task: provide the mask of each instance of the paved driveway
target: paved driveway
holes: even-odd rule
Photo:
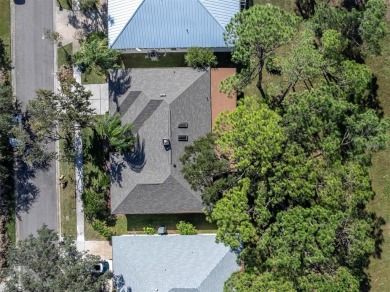
[[[54,89],[54,46],[49,40],[43,39],[44,29],[53,29],[53,9],[56,1],[50,0],[11,0],[12,9],[13,33],[13,64],[15,68],[13,77],[15,94],[24,108],[29,100],[35,97],[34,91],[39,88]],[[34,170],[23,168],[16,174],[17,184],[16,190],[18,216],[17,223],[17,239],[23,239],[31,233],[36,233],[36,230],[44,224],[57,231],[59,226],[58,221],[58,201],[56,189],[56,179],[55,164],[54,162],[45,170]],[[54,150],[54,143],[48,146],[49,151]]]

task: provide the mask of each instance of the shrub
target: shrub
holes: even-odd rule
[[[155,234],[156,231],[155,228],[148,226],[150,227],[144,227],[143,229],[144,233],[148,235],[152,235]]]
[[[218,63],[216,57],[213,52],[212,50],[195,47],[190,47],[192,48],[189,48],[187,53],[185,56],[185,61],[187,65],[188,66],[194,68],[215,67]]]
[[[195,226],[194,226],[190,223],[182,221],[180,221],[176,226],[177,229],[180,235],[193,235],[197,234],[197,230],[196,230]]]
[[[92,223],[92,225],[93,229],[103,236],[108,240],[114,235],[114,234],[111,229],[107,226],[105,222],[100,220],[94,220]]]
[[[80,10],[84,11],[96,8],[96,6],[98,2],[97,0],[79,0],[78,3],[79,1],[79,6]]]

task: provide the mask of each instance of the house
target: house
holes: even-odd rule
[[[186,236],[178,235],[160,236],[156,235],[152,236],[140,235],[136,236],[126,235],[112,237],[113,255],[113,270],[117,284],[117,291],[148,292],[148,291],[171,292],[216,292],[223,291],[223,285],[232,273],[240,269],[236,255],[226,246],[215,243],[215,235],[196,235]]]
[[[113,71],[110,78],[110,110],[112,114],[119,112],[123,123],[132,123],[133,131],[137,136],[137,142],[132,153],[111,153],[110,158],[111,180],[111,213],[116,214],[155,214],[202,213],[202,201],[199,192],[195,192],[186,181],[181,173],[182,165],[180,158],[184,153],[185,146],[189,145],[194,141],[210,132],[216,115],[223,110],[230,110],[236,107],[236,98],[229,99],[219,93],[219,81],[235,73],[235,68],[221,68],[217,70],[196,70],[189,68],[159,68],[143,69],[139,68]]]
[[[185,51],[192,46],[207,48],[211,48],[215,51],[220,52],[226,52],[232,50],[226,46],[223,35],[225,31],[225,27],[234,15],[240,11],[240,0],[110,0],[108,3],[108,26],[109,46],[113,49],[123,50],[127,52],[145,52],[153,50],[174,51]]]

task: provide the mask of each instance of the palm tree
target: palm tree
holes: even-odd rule
[[[102,120],[99,121],[95,129],[101,140],[103,144],[104,152],[107,156],[109,152],[123,152],[130,151],[134,144],[135,139],[132,133],[132,124],[121,125],[120,114],[110,115],[106,113]]]

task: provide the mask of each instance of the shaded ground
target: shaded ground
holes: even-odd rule
[[[383,218],[386,222],[382,228],[383,230],[384,241],[381,247],[382,251],[380,258],[372,258],[368,271],[371,277],[371,291],[390,291],[390,202],[390,142],[387,149],[377,154],[373,157],[371,171],[372,185],[375,192],[375,198],[369,205],[370,209],[376,212],[377,215]],[[378,95],[383,112],[386,117],[390,118],[390,35],[383,41],[383,52],[382,56],[367,59],[367,63],[373,72],[378,77],[377,81],[379,86],[378,91]]]
[[[162,51],[158,53],[158,61],[152,61],[149,57],[147,53],[125,54],[121,55],[121,61],[124,68],[142,68],[165,67],[187,67],[184,57],[185,53],[178,52],[174,53],[166,53]],[[236,65],[231,62],[231,57],[230,53],[215,53],[218,63],[217,67],[233,68]]]
[[[60,190],[61,219],[61,230],[63,235],[69,236],[75,239],[77,234],[76,221],[76,209],[75,186],[75,171],[74,164],[75,163],[61,160],[60,163],[60,177],[63,176],[62,183]],[[62,150],[63,144],[64,143],[60,142],[60,158],[64,150]]]
[[[60,47],[58,47],[57,61],[58,67],[59,68],[63,65],[69,65],[71,64],[71,60],[73,53],[73,44],[71,43],[68,44]]]

